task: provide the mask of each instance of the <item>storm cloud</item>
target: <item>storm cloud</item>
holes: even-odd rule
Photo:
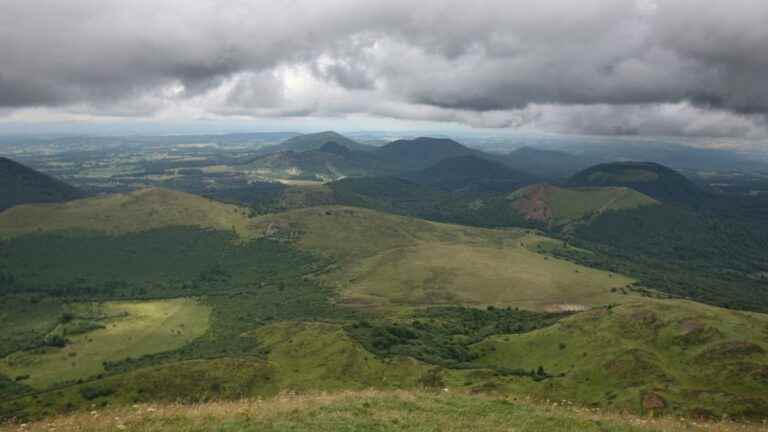
[[[340,116],[351,114],[464,123],[476,127],[536,127],[547,130],[587,133],[664,134],[764,137],[768,100],[768,3],[763,0],[613,0],[465,1],[265,0],[258,1],[68,0],[0,0],[0,108],[5,114],[32,108],[113,116],[193,115],[275,117],[299,115]]]

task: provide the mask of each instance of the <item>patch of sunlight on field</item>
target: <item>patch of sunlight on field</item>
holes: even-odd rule
[[[104,328],[77,335],[67,336],[70,342],[65,348],[47,348],[11,354],[0,361],[0,373],[13,377],[24,375],[30,376],[25,383],[37,388],[45,388],[56,383],[86,378],[104,372],[103,362],[121,360],[180,348],[207,331],[211,309],[191,299],[174,299],[170,300],[139,302],[111,302],[100,305],[100,312],[109,317],[101,322]]]
[[[553,310],[565,305],[572,307],[579,305],[588,306],[626,301],[627,296],[612,293],[611,289],[627,286],[635,281],[624,276],[594,269],[535,253],[522,245],[498,247],[486,247],[452,243],[424,242],[417,245],[389,250],[355,263],[347,272],[346,287],[342,289],[346,302],[354,304],[395,305],[455,304],[508,306],[539,310]]]

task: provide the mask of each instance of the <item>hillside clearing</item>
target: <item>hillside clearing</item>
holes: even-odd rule
[[[104,319],[97,321],[101,328],[65,337],[71,342],[62,348],[52,347],[14,353],[0,360],[0,373],[13,377],[29,375],[25,383],[39,389],[45,388],[57,383],[86,378],[104,372],[103,362],[120,360],[175,349],[202,335],[207,330],[210,310],[190,298],[147,302],[111,302],[95,306]],[[89,304],[80,307],[90,309]]]
[[[591,269],[568,262],[549,258],[522,247],[509,246],[496,248],[424,241],[416,246],[391,250],[360,261],[347,272],[349,276],[348,287],[343,290],[345,298],[352,303],[391,304],[449,304],[509,306],[535,310],[552,310],[563,304],[595,305],[626,301],[627,296],[610,292],[614,288],[620,288],[632,283],[631,279],[607,272]]]
[[[344,304],[372,306],[413,306],[447,304],[512,306],[540,310],[556,309],[563,304],[588,306],[622,302],[634,298],[611,291],[631,284],[633,280],[617,274],[596,270],[537,253],[536,245],[556,241],[523,229],[486,229],[439,223],[387,214],[353,207],[327,206],[298,210],[257,218],[256,223],[274,236],[295,236],[297,245],[302,249],[334,258],[337,265],[321,279],[340,291]]]

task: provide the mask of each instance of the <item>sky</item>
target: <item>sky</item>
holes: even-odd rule
[[[144,124],[164,130],[255,130],[368,129],[495,130],[568,134],[701,137],[768,144],[768,0],[461,0],[256,0],[0,0],[0,131],[26,131],[99,127],[117,131]]]

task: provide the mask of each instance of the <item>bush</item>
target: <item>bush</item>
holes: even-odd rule
[[[67,345],[69,341],[61,335],[47,335],[43,341],[43,345],[48,346],[62,348]]]
[[[111,388],[107,387],[95,387],[88,386],[82,387],[79,391],[80,395],[85,399],[89,401],[100,397],[104,397],[112,395],[115,391]]]

